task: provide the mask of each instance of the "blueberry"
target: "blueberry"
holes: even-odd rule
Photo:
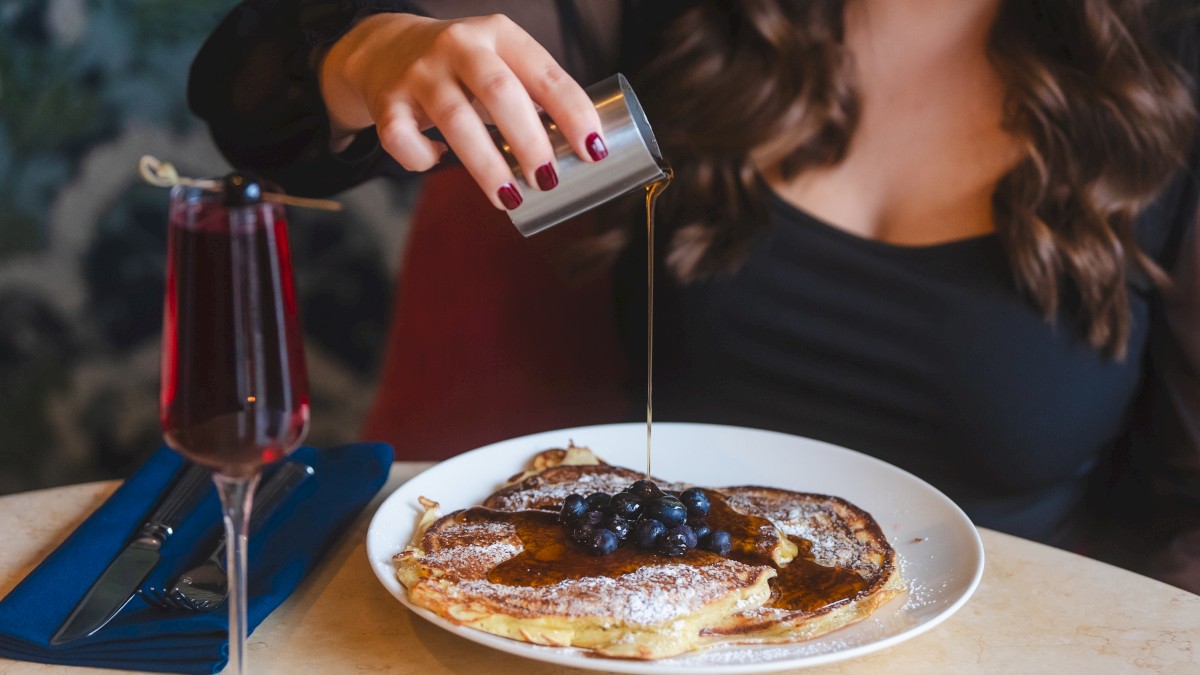
[[[611,530],[601,528],[594,530],[591,538],[587,542],[590,553],[599,556],[608,555],[614,552],[618,546],[618,538]]]
[[[649,549],[657,546],[659,538],[665,533],[667,529],[665,525],[659,521],[651,518],[644,518],[635,524],[633,535],[635,541],[639,547]]]
[[[698,539],[692,528],[686,524],[680,524],[667,530],[667,535],[677,534],[682,535],[686,548],[695,548],[698,543]]]
[[[710,507],[710,500],[704,491],[698,488],[691,488],[681,493],[679,497],[680,501],[684,504],[687,509],[689,517],[698,518],[702,518],[708,514]]]
[[[261,202],[263,189],[260,179],[256,176],[247,172],[233,172],[225,176],[223,180],[224,196],[224,202],[226,206],[241,206],[255,204]]]
[[[616,535],[618,540],[623,541],[627,539],[630,533],[631,529],[629,521],[615,514],[610,516],[601,524],[604,528],[610,530]]]
[[[676,556],[683,555],[687,550],[686,540],[684,534],[680,532],[669,532],[662,537],[660,544],[660,551],[670,556]]]
[[[612,497],[608,494],[603,492],[597,492],[588,495],[586,499],[589,509],[598,510],[604,510],[608,507]]]
[[[644,516],[658,520],[668,527],[672,527],[684,523],[687,517],[687,511],[684,505],[677,498],[670,496],[662,496],[648,503],[644,508]]]
[[[587,506],[586,502],[582,496],[577,494],[570,494],[564,501],[560,513],[560,520],[565,523],[577,523],[587,510]]]
[[[612,497],[609,506],[609,510],[614,514],[630,520],[636,520],[642,508],[640,500],[629,492],[622,492]]]
[[[605,519],[605,514],[599,510],[588,510],[582,517],[579,522],[582,524],[586,524],[594,527],[600,524]]]
[[[638,480],[631,485],[629,489],[632,494],[644,503],[656,498],[660,497],[664,494],[657,485],[648,480]]]
[[[699,543],[703,544],[711,532],[712,531],[709,525],[705,521],[700,521],[695,523],[689,523],[693,530]]]
[[[713,530],[709,535],[705,548],[710,551],[723,556],[728,555],[732,548],[732,543],[730,535],[726,530]]]
[[[571,532],[571,539],[577,543],[584,544],[590,540],[594,533],[595,529],[594,525],[584,524],[580,524]]]

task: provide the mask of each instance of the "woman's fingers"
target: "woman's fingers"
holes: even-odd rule
[[[541,190],[553,189],[558,183],[553,150],[534,103],[522,83],[505,62],[496,57],[495,53],[482,49],[466,55],[466,64],[459,73],[462,82],[483,106],[507,143],[521,168],[527,183]]]
[[[417,172],[426,171],[438,163],[447,149],[446,145],[432,140],[421,133],[412,107],[402,100],[393,100],[385,104],[382,110],[375,114],[377,132],[382,147],[407,170]]]
[[[323,64],[323,94],[329,98],[331,125],[355,129],[368,117],[376,125],[383,148],[409,171],[424,171],[436,164],[447,147],[424,136],[420,131],[434,125],[496,207],[513,210],[524,200],[521,189],[551,190],[559,183],[554,151],[537,109],[540,103],[582,159],[596,161],[607,155],[597,113],[586,94],[540,44],[509,19],[499,15],[446,21],[404,16],[367,19],[336,44]],[[499,128],[525,182],[519,183],[485,125],[480,112]]]
[[[585,160],[599,161],[608,155],[598,113],[586,92],[554,59],[542,46],[527,33],[519,29],[500,33],[497,40],[497,52],[510,66],[534,102],[540,104],[581,158]]]
[[[418,102],[431,122],[440,130],[447,143],[454,148],[459,159],[478,184],[482,187],[497,208],[510,210],[519,206],[523,198],[508,165],[493,142],[487,129],[464,92],[455,81],[442,81],[426,94],[418,94]]]

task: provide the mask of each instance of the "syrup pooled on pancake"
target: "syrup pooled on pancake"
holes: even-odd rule
[[[711,501],[706,524],[730,533],[732,548],[725,557],[695,548],[673,556],[627,544],[606,555],[590,555],[571,539],[556,513],[569,494],[617,493],[644,474],[604,463],[585,448],[541,452],[525,471],[476,507],[442,516],[431,502],[412,545],[397,557],[398,573],[413,602],[451,620],[496,634],[539,644],[588,647],[605,656],[651,659],[718,644],[796,641],[814,637],[862,619],[904,588],[895,566],[895,554],[872,517],[841,499],[769,488],[747,487],[706,489]],[[688,485],[659,483],[664,491],[679,493]]]

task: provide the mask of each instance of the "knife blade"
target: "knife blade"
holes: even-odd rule
[[[135,536],[109,565],[83,597],[50,641],[51,645],[59,645],[96,633],[121,611],[160,559],[161,547],[186,515],[196,508],[211,482],[211,470],[191,463],[180,475],[154,512]]]

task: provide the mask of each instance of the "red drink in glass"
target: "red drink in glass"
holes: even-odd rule
[[[228,476],[252,476],[262,464],[279,459],[296,446],[305,433],[309,414],[304,360],[284,214],[281,205],[262,202],[246,206],[226,207],[221,194],[179,187],[171,205],[164,320],[161,421],[168,444],[193,460]]]

